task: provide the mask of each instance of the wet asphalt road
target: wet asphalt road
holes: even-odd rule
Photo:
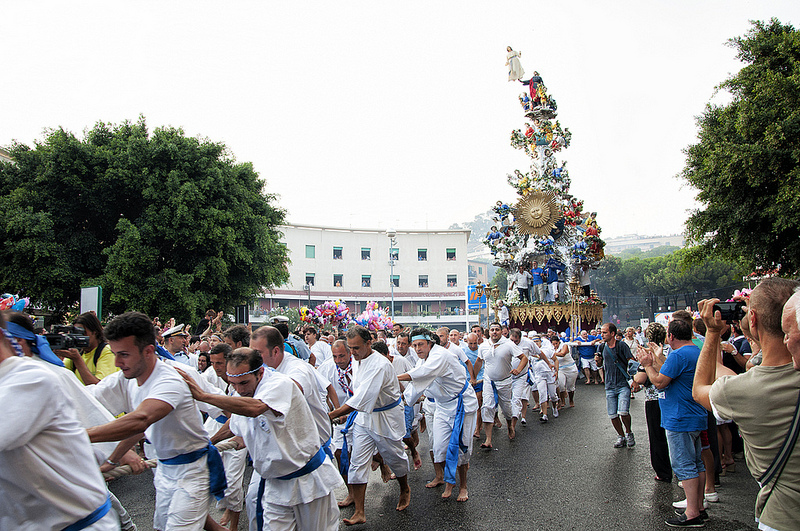
[[[631,404],[633,429],[638,443],[633,449],[613,449],[616,435],[606,415],[605,396],[602,386],[586,386],[579,379],[575,408],[565,410],[559,418],[542,425],[535,413],[528,412],[529,425],[519,427],[515,441],[508,441],[506,427],[495,429],[493,451],[480,450],[476,439],[468,480],[470,500],[465,503],[441,499],[442,487],[427,489],[424,484],[433,477],[433,468],[427,455],[427,437],[421,434],[422,468],[408,476],[412,492],[411,506],[404,512],[396,512],[398,489],[395,481],[383,485],[378,472],[373,472],[367,490],[367,523],[340,529],[427,530],[636,530],[669,529],[663,522],[674,514],[671,503],[684,497],[675,480],[671,485],[654,481],[650,463],[642,393]],[[706,529],[731,531],[757,529],[753,516],[753,506],[758,486],[741,460],[736,473],[721,478],[720,503],[711,504]],[[110,487],[130,513],[140,530],[151,530],[155,494],[152,484],[152,472],[139,476],[122,478],[111,482]],[[348,518],[354,509],[344,508],[341,515]],[[243,514],[239,529],[247,530],[246,519]]]

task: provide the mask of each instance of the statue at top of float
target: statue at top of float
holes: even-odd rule
[[[556,160],[556,154],[569,147],[572,136],[568,128],[563,128],[557,120],[557,105],[537,70],[529,79],[523,79],[524,71],[520,61],[521,53],[508,46],[506,59],[509,81],[518,81],[529,89],[518,97],[525,117],[524,128],[511,131],[511,147],[522,150],[530,157],[531,163],[527,172],[516,170],[508,176],[508,183],[515,188],[519,197],[515,203],[498,200],[492,208],[494,224],[484,240],[495,258],[494,263],[513,274],[521,266],[528,268],[536,260],[551,276],[559,274],[563,285],[568,284],[572,277],[578,278],[589,269],[596,269],[604,256],[603,245],[595,211],[588,215],[583,212],[584,202],[569,194],[571,180],[565,163]],[[574,296],[567,292],[557,294],[555,300],[562,303]],[[585,297],[584,293],[573,294],[580,299]]]

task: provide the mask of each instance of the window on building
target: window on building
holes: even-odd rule
[[[447,275],[447,286],[450,287],[456,287],[457,285],[457,275]]]
[[[371,276],[369,275],[362,275],[362,279],[361,284],[362,282],[362,287],[371,287]]]
[[[336,260],[341,260],[342,258],[342,247],[333,247],[333,259]]]
[[[478,267],[478,274],[482,274],[482,267]]]
[[[427,249],[418,249],[418,261],[427,261]]]
[[[314,259],[315,257],[315,246],[313,245],[306,245],[305,248],[305,257],[308,258]]]
[[[456,249],[454,248],[450,248],[446,249],[446,258],[448,261],[452,261],[456,260]]]
[[[364,260],[370,260],[371,258],[371,249],[369,248],[361,248],[361,259]]]
[[[396,316],[398,315],[402,315],[403,310],[403,306],[401,302],[395,302],[394,307],[394,312]]]
[[[389,257],[390,260],[399,260],[399,249],[395,248],[390,248]]]
[[[306,273],[305,280],[306,278],[306,284],[310,286],[314,286],[314,283],[315,277],[314,273]]]
[[[428,275],[419,275],[419,287],[422,288],[427,288],[428,286]]]
[[[400,285],[400,276],[398,275],[392,275],[391,282],[392,280],[392,284],[396,287],[399,287]]]
[[[334,274],[333,277],[333,283],[334,287],[341,287],[343,284],[343,275],[341,274]]]
[[[431,309],[430,308],[430,303],[421,303],[418,305],[419,311],[419,313],[422,314],[430,313]]]

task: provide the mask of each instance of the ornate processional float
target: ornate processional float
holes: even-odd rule
[[[570,146],[571,135],[569,128],[563,128],[557,120],[557,104],[537,71],[526,81],[519,59],[520,54],[508,47],[509,81],[519,81],[528,89],[518,97],[526,120],[524,128],[511,131],[511,146],[524,152],[532,160],[528,172],[517,170],[508,175],[508,182],[515,190],[518,196],[513,204],[498,200],[492,210],[494,224],[484,240],[494,257],[494,264],[506,269],[511,287],[513,276],[522,265],[529,272],[535,260],[543,271],[545,287],[549,289],[548,280],[558,279],[545,300],[534,300],[535,290],[531,289],[531,302],[520,300],[517,290],[509,289],[505,301],[509,308],[510,325],[525,330],[544,331],[550,327],[560,332],[569,329],[573,335],[581,329],[592,328],[602,321],[603,309],[606,305],[593,290],[584,289],[591,270],[596,270],[604,256],[604,245],[594,211],[588,215],[583,212],[584,202],[569,193],[571,181],[565,162],[559,163],[555,155]],[[496,302],[500,294],[490,288]]]

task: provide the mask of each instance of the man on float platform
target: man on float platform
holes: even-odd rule
[[[339,525],[339,511],[333,489],[343,484],[338,471],[322,447],[311,411],[298,385],[289,377],[263,365],[262,355],[254,349],[243,347],[234,351],[227,359],[227,378],[239,396],[225,396],[206,393],[188,376],[184,376],[195,399],[211,404],[233,413],[230,424],[231,432],[242,438],[253,460],[254,471],[248,493],[248,513],[250,517],[250,530],[266,530],[335,531]],[[268,350],[284,349],[282,341],[265,345]],[[263,337],[272,341],[272,334]]]
[[[354,420],[348,419],[346,429],[353,428],[353,447],[349,465],[348,480],[353,489],[355,505],[355,512],[351,518],[343,521],[348,525],[367,522],[364,510],[366,489],[372,458],[376,450],[395,475],[400,486],[400,495],[396,510],[401,511],[410,505],[410,491],[407,479],[409,466],[402,440],[406,431],[404,410],[400,394],[400,385],[390,362],[383,356],[374,352],[371,346],[372,340],[370,332],[362,326],[353,326],[347,331],[346,339],[352,355],[359,364],[353,380],[353,394],[344,405],[329,413],[331,419],[357,412]]]
[[[175,529],[200,531],[205,525],[212,493],[220,499],[226,487],[225,474],[219,453],[211,443],[202,423],[202,418],[188,389],[177,371],[159,359],[156,353],[155,331],[150,318],[139,312],[128,312],[113,319],[105,328],[105,336],[115,354],[115,363],[122,370],[112,374],[90,389],[98,400],[114,415],[127,414],[109,423],[87,429],[91,442],[122,441],[115,453],[127,451],[145,435],[152,444],[159,460],[154,477],[156,500],[153,528],[162,531]]]
[[[14,529],[36,531],[44,529],[82,529],[94,531],[111,531],[119,529],[118,515],[111,509],[111,503],[86,433],[79,422],[67,396],[61,389],[58,378],[39,363],[23,357],[21,348],[6,332],[4,319],[0,313],[0,402],[4,406],[3,428],[0,432],[0,509],[0,529]],[[69,453],[69,459],[65,459],[65,448]]]

